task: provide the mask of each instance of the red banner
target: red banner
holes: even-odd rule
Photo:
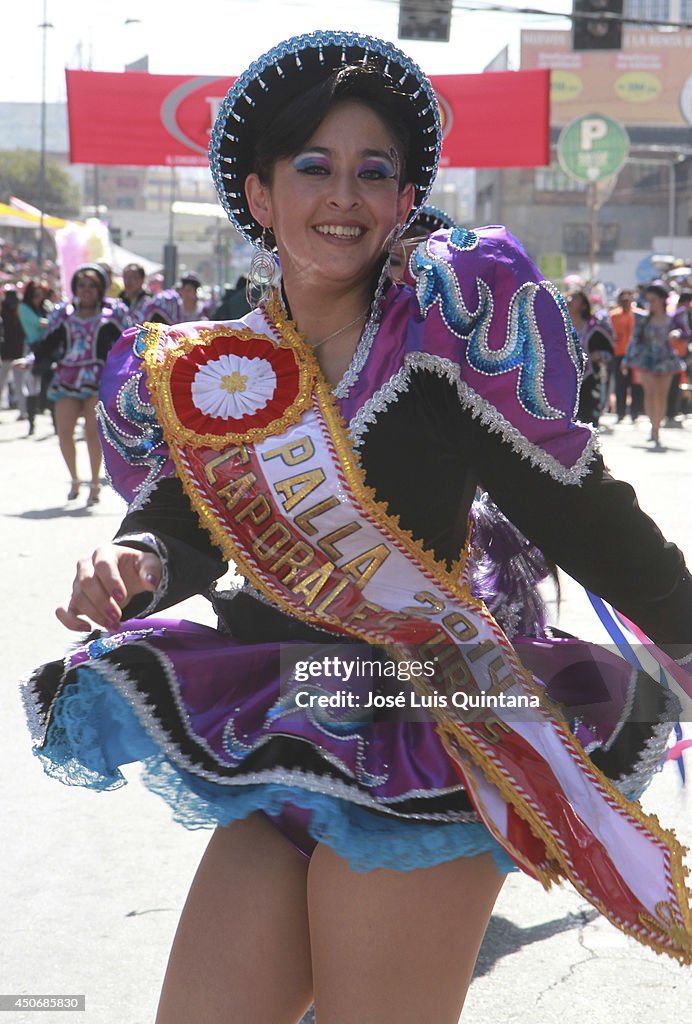
[[[145,73],[111,73],[66,70],[71,162],[101,165],[206,165],[209,135],[216,113],[234,78],[156,75]],[[531,167],[549,163],[549,70],[525,71],[433,76],[431,80],[438,97],[444,136],[441,167]]]

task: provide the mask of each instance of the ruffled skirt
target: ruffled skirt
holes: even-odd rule
[[[99,362],[76,362],[72,363],[67,360],[57,366],[47,391],[48,400],[55,401],[65,398],[75,398],[79,400],[83,400],[93,397],[98,397],[103,364]]]
[[[61,660],[39,668],[24,686],[24,699],[38,754],[48,774],[66,783],[101,790],[117,789],[126,782],[120,768],[141,761],[144,783],[170,803],[175,819],[190,829],[225,825],[259,811],[267,815],[306,856],[318,841],[328,844],[357,870],[384,868],[407,870],[490,851],[500,871],[513,870],[511,860],[480,822],[425,710],[381,708],[386,698],[402,692],[402,684],[376,672],[379,662],[352,644],[242,643],[215,630],[182,620],[133,620],[115,634],[95,634]],[[518,639],[515,646],[525,665],[571,713],[575,733],[596,762],[629,797],[639,795],[662,758],[671,723],[665,691],[607,650],[577,641]],[[331,673],[325,653],[357,667],[346,685]],[[304,671],[314,654],[323,667],[319,676]]]
[[[685,370],[685,362],[668,347],[641,346],[627,357],[629,366],[641,371],[659,375],[674,375]]]

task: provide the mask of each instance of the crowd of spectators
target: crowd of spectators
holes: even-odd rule
[[[681,428],[685,415],[692,412],[692,293],[686,283],[658,281],[632,289],[622,289],[613,302],[607,304],[602,288],[571,287],[566,297],[572,323],[585,352],[587,369],[579,409],[579,418],[603,429],[602,414],[614,413],[616,423],[635,422],[644,414],[651,420],[651,440],[661,450],[659,427]],[[35,414],[51,410],[46,394],[55,365],[31,369],[32,353],[55,310],[65,303],[57,264],[43,259],[39,274],[35,250],[0,238],[0,342],[2,357],[0,365],[0,409],[15,409],[19,419],[29,420],[29,434],[33,434]],[[193,273],[184,273],[175,289],[165,289],[160,273],[147,277],[142,266],[134,262],[123,268],[121,276],[114,278],[108,265],[100,264],[109,282],[103,301],[118,310],[118,317],[125,325],[147,320],[171,323],[194,319],[238,319],[250,309],[243,276],[217,296]],[[653,320],[658,321],[658,339],[665,349],[666,382],[656,379],[656,412],[652,404],[652,380],[642,362],[645,342],[653,339]],[[663,301],[663,314],[651,312],[657,299]],[[659,398],[663,389],[666,393],[663,409]]]
[[[664,451],[659,428],[682,428],[685,415],[692,412],[692,292],[683,285],[675,288],[662,279],[631,289],[620,290],[614,303],[607,305],[600,290],[572,289],[567,296],[567,304],[573,325],[586,357],[586,370],[579,408],[579,418],[598,427],[602,413],[615,413],[617,425],[628,419],[635,424],[643,413],[649,420],[652,428],[649,440],[657,451]]]
[[[0,410],[16,410],[18,419],[28,421],[28,435],[34,435],[36,415],[49,411],[56,426],[53,406],[48,391],[61,359],[69,358],[69,342],[52,358],[47,357],[45,342],[60,317],[80,316],[77,297],[71,294],[67,300],[60,282],[57,265],[47,260],[42,263],[43,276],[38,276],[35,254],[27,249],[0,241]],[[131,263],[123,268],[121,275],[114,275],[107,263],[90,264],[97,273],[104,275],[105,290],[100,300],[102,306],[122,328],[147,321],[171,323],[202,319],[237,319],[250,309],[245,293],[245,279],[240,277],[234,288],[227,286],[223,296],[215,297],[194,272],[185,272],[175,288],[165,290],[160,273],[147,277],[141,264]]]
[[[30,280],[40,280],[45,282],[49,289],[59,294],[60,288],[60,272],[57,264],[51,259],[43,259],[39,270],[36,253],[34,248],[0,238],[0,285],[13,286],[21,293],[23,282]]]

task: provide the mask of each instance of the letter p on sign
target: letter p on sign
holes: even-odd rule
[[[589,151],[593,148],[593,144],[606,136],[608,130],[608,126],[605,120],[598,118],[584,118],[581,123],[580,128],[580,149],[584,151]]]
[[[563,170],[571,177],[579,181],[594,182],[611,177],[617,173],[626,161],[629,151],[629,138],[625,129],[621,124],[608,116],[595,112],[577,118],[565,125],[560,134],[557,145],[558,159]]]

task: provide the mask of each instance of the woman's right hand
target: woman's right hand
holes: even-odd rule
[[[91,557],[79,560],[70,599],[67,604],[56,609],[56,616],[63,625],[74,631],[90,631],[93,623],[114,631],[120,626],[123,608],[138,594],[155,591],[162,577],[163,563],[157,554],[123,546],[110,544],[97,549]]]

